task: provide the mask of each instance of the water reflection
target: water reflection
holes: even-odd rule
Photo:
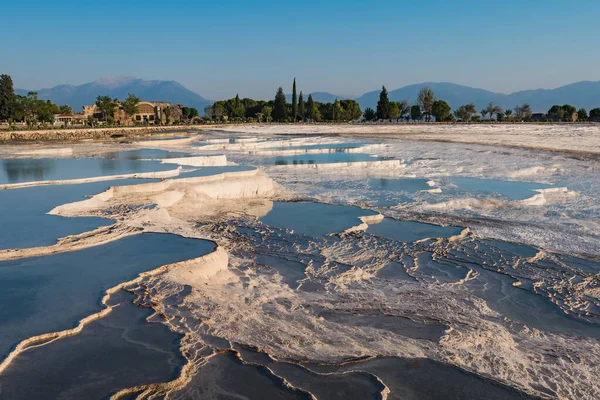
[[[62,180],[88,178],[92,177],[162,171],[174,169],[173,165],[163,164],[159,161],[119,155],[115,158],[77,158],[55,159],[0,159],[0,184],[15,183],[34,181]]]
[[[368,154],[360,153],[351,153],[343,149],[340,151],[333,151],[328,153],[310,154],[305,154],[286,156],[281,156],[266,158],[258,161],[264,165],[295,165],[314,164],[337,163],[352,162],[375,161],[386,159],[382,157],[376,157]]]
[[[2,159],[0,162],[4,171],[7,180],[11,183],[25,181],[42,181],[50,172],[55,170],[56,166],[56,160],[52,159]]]

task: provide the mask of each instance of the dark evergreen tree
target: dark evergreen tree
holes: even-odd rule
[[[372,108],[368,107],[367,107],[364,112],[363,116],[366,121],[371,121],[375,120],[376,116],[376,114],[374,110]]]
[[[381,120],[385,120],[389,119],[389,112],[390,104],[387,89],[383,85],[380,94],[379,100],[377,104],[376,113],[377,119]]]
[[[287,117],[287,111],[286,104],[287,106],[286,97],[282,87],[279,87],[275,96],[273,108],[272,112],[272,116],[273,120],[280,122],[284,122]]]
[[[298,103],[298,111],[300,118],[300,119],[303,123],[305,120],[306,115],[305,114],[305,105],[302,91],[300,91]]]
[[[14,105],[16,98],[14,91],[12,79],[9,75],[2,74],[4,75],[0,75],[0,120],[6,120],[13,117],[12,114],[12,109]]]
[[[315,122],[316,120],[316,113],[315,104],[314,102],[311,94],[310,93],[306,104],[307,116],[311,121],[311,122]]]
[[[293,84],[292,103],[292,118],[293,122],[296,122],[298,113],[297,106],[297,100],[296,83],[296,79],[294,78]]]

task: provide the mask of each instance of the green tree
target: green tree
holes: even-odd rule
[[[563,120],[566,121],[572,121],[573,119],[573,114],[577,113],[577,111],[575,107],[571,105],[567,104],[566,104],[562,106],[562,108],[564,112]]]
[[[266,105],[262,108],[261,112],[264,116],[267,122],[271,122],[270,121],[272,117],[271,116],[273,109],[272,107]]]
[[[591,121],[600,121],[600,108],[595,108],[590,110],[588,119]]]
[[[554,105],[548,110],[547,114],[548,118],[553,120],[556,121],[562,120],[565,114],[565,110],[559,105]]]
[[[286,121],[287,115],[287,106],[286,97],[282,87],[279,87],[276,93],[272,112],[272,116],[275,121],[282,122]]]
[[[425,116],[427,122],[431,121],[431,118],[433,105],[436,99],[433,91],[428,87],[423,87],[419,92],[417,97],[418,103],[421,107]]]
[[[171,122],[170,118],[171,116],[171,108],[170,106],[163,109],[163,112],[165,116],[165,122],[168,126]]]
[[[482,119],[486,119],[485,118],[487,114],[487,108],[483,109],[480,112]]]
[[[49,100],[45,102],[38,99],[38,103],[36,106],[36,118],[39,122],[44,123],[52,123],[54,120],[54,114],[57,114],[59,110],[58,106],[55,105]]]
[[[292,103],[292,118],[293,122],[297,121],[298,110],[297,99],[296,84],[296,80],[294,77],[293,84]]]
[[[66,105],[65,103],[65,105],[61,105],[59,108],[59,113],[62,114],[70,115],[74,114],[74,111],[70,105]]]
[[[233,108],[232,106],[230,117],[232,118],[241,119],[239,118],[244,118],[246,114],[246,109],[244,105],[240,99],[239,94],[236,94],[236,96],[233,100]]]
[[[435,118],[437,122],[447,121],[451,115],[451,108],[445,101],[441,100],[436,100],[433,104],[431,113]]]
[[[461,120],[465,122],[469,122],[471,121],[473,117],[477,112],[475,105],[471,103],[472,104],[468,104],[460,106],[459,108],[455,110],[454,115],[456,118]]]
[[[339,101],[340,105],[343,110],[343,119],[347,121],[350,120],[358,120],[362,117],[362,112],[358,103],[356,100],[347,99]]]
[[[376,118],[376,114],[374,110],[372,108],[368,107],[367,107],[364,112],[363,115],[364,120],[369,121],[374,121]]]
[[[510,120],[513,112],[514,111],[510,109],[506,109],[505,111],[505,115],[508,120]]]
[[[305,120],[305,104],[302,91],[300,91],[298,103],[298,113],[301,121],[304,122]]]
[[[578,120],[582,121],[586,121],[588,119],[588,115],[586,110],[585,108],[581,108],[577,111],[578,115]]]
[[[349,117],[346,112],[346,111],[336,97],[332,109],[333,111],[332,120],[337,121],[346,121],[350,118]]]
[[[102,115],[104,121],[107,121],[109,117],[113,116],[116,105],[114,101],[108,96],[98,96],[95,104],[98,109]]]
[[[413,121],[420,121],[422,118],[421,108],[420,105],[416,104],[411,106],[410,116]]]
[[[40,103],[38,99],[38,92],[28,92],[27,97],[21,97],[22,103],[23,115],[25,120],[29,126],[33,124],[37,121],[37,116],[38,110]]]
[[[14,110],[15,104],[17,100],[14,90],[12,78],[9,75],[3,74],[0,77],[0,120],[8,120],[14,118]]]
[[[312,97],[312,94],[309,94],[306,105],[306,111],[307,117],[312,121],[310,122],[315,122],[317,118],[316,117],[316,109],[315,104]]]
[[[399,120],[399,119],[401,115],[400,107],[398,103],[399,102],[392,102],[389,104],[389,108],[388,115],[390,120]]]
[[[126,99],[122,104],[123,109],[128,117],[133,117],[133,115],[139,112],[138,103],[139,105],[140,100],[138,97],[133,94],[129,93]]]
[[[492,120],[494,116],[495,115],[496,115],[503,112],[503,109],[499,106],[494,103],[495,102],[491,102],[487,105],[486,109],[488,116],[489,114],[489,119]]]
[[[389,101],[387,89],[383,85],[382,87],[376,109],[376,118],[382,120],[386,120],[390,118],[389,115],[390,101]]]

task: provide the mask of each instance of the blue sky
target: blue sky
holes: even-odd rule
[[[450,1],[295,1],[152,1],[52,2],[32,0],[4,4],[0,10],[0,73],[9,73],[18,88],[39,89],[63,83],[78,84],[112,76],[132,76],[148,79],[174,80],[210,99],[228,98],[238,93],[243,97],[270,98],[279,84],[290,92],[292,78],[296,76],[303,92],[326,91],[341,95],[358,95],[385,85],[390,89],[426,81],[447,81],[506,93],[522,89],[551,88],[582,80],[600,80],[600,52],[595,44],[600,32],[600,1],[567,2],[558,0]]]

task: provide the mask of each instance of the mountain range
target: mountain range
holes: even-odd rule
[[[600,81],[582,81],[551,89],[524,90],[508,94],[497,93],[481,89],[445,82],[429,82],[405,86],[388,92],[389,100],[398,101],[406,99],[412,103],[416,101],[418,92],[425,86],[431,87],[437,98],[445,101],[454,109],[464,104],[474,103],[479,111],[490,102],[494,102],[504,108],[513,108],[517,105],[528,103],[534,112],[545,112],[553,105],[571,104],[577,108],[586,108],[588,111],[593,108],[600,107]],[[356,99],[363,110],[367,107],[375,108],[379,97],[380,89],[364,94]]]
[[[83,105],[93,104],[96,100],[97,96],[104,95],[123,100],[131,93],[146,101],[164,101],[196,108],[201,114],[205,106],[213,102],[187,89],[176,81],[146,80],[130,77],[114,77],[83,84],[78,86],[70,85],[59,85],[52,88],[37,90],[39,99],[48,100],[60,105],[68,104],[76,111],[80,111]],[[31,90],[15,89],[16,94],[25,95]]]
[[[390,100],[397,101],[405,99],[414,104],[419,90],[426,86],[430,87],[438,98],[444,100],[454,109],[464,104],[474,103],[479,110],[483,108],[491,101],[505,108],[513,108],[517,105],[528,103],[534,112],[545,112],[554,104],[570,104],[578,108],[592,109],[600,106],[600,81],[582,81],[551,89],[527,90],[504,94],[447,82],[427,82],[405,86],[388,92]],[[107,95],[122,100],[126,98],[128,93],[133,93],[143,100],[154,101],[167,101],[196,108],[202,113],[203,108],[212,102],[174,81],[146,80],[129,77],[116,77],[103,79],[77,86],[69,85],[61,85],[48,89],[38,90],[38,97],[44,100],[49,99],[58,104],[68,104],[76,110],[80,110],[83,105],[94,103],[98,95]],[[368,107],[375,108],[379,97],[380,89],[363,94],[356,99],[363,110]],[[313,100],[321,102],[333,102],[336,98],[340,100],[348,97],[325,92],[313,92]],[[16,89],[17,94],[26,95],[29,90]],[[309,94],[304,94],[306,100]],[[292,97],[288,95],[288,102]]]

